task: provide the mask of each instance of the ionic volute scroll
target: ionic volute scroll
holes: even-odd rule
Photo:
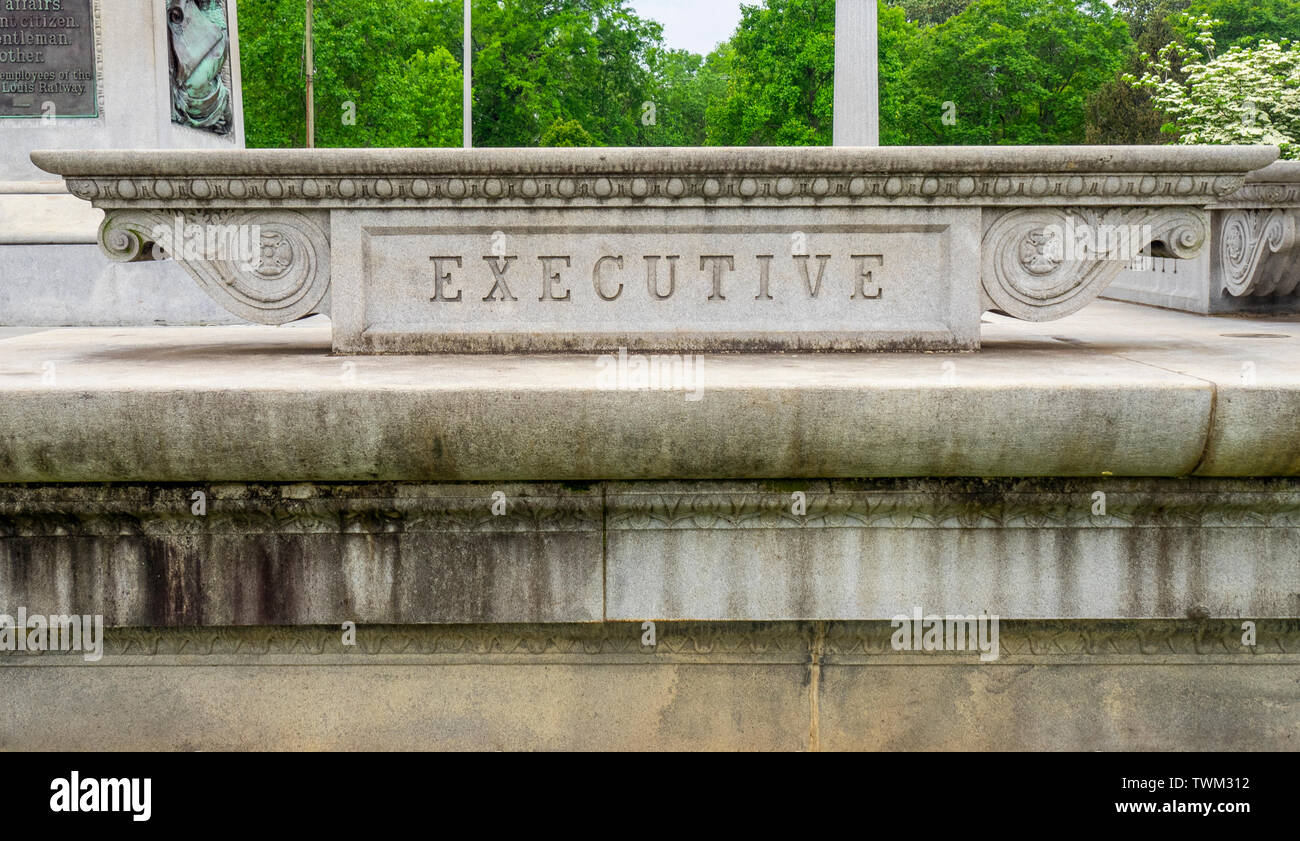
[[[1151,255],[1188,259],[1197,255],[1207,242],[1209,227],[1205,210],[1191,207],[1069,208],[1023,208],[999,215],[986,225],[982,263],[982,283],[986,307],[1029,322],[1054,320],[1074,313],[1092,301],[1138,256]]]
[[[151,210],[120,209],[108,211],[98,234],[101,247],[110,258],[120,263],[174,258],[209,296],[230,312],[246,320],[271,325],[287,323],[310,315],[329,312],[330,248],[326,214],[292,211],[188,211],[171,213]]]

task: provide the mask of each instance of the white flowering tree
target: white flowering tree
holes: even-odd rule
[[[1276,145],[1282,148],[1282,158],[1300,159],[1300,44],[1263,40],[1256,48],[1234,47],[1221,55],[1216,55],[1213,27],[1221,22],[1205,16],[1190,21],[1197,33],[1191,46],[1171,42],[1153,58],[1143,55],[1148,67],[1141,78],[1126,77],[1131,84],[1151,90],[1154,102],[1170,121],[1163,130],[1179,134],[1179,142],[1186,144],[1219,144]]]

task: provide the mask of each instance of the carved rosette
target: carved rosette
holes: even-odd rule
[[[327,312],[330,281],[330,249],[326,214],[294,211],[206,212],[189,210],[173,213],[151,210],[109,210],[98,235],[101,248],[113,261],[126,262],[174,258],[197,282],[204,291],[228,311],[248,321],[270,325],[283,324],[316,313]]]
[[[1219,218],[1217,252],[1220,287],[1237,297],[1252,296],[1286,295],[1295,291],[1300,284],[1300,249],[1297,249],[1298,211],[1278,209],[1244,209],[1224,211]]]
[[[1070,315],[1097,298],[1126,266],[1138,255],[1156,250],[1160,255],[1186,259],[1197,255],[1207,239],[1208,229],[1204,210],[1192,207],[1139,207],[1108,209],[1048,207],[1015,209],[998,217],[985,231],[982,264],[982,283],[989,307],[1025,321],[1049,321]]]

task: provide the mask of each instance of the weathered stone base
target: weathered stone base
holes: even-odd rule
[[[1300,746],[1300,562],[1300,480],[1093,479],[522,483],[0,484],[0,614],[102,614],[108,627],[102,660],[87,662],[81,652],[0,654],[0,749],[877,749],[1292,750]],[[944,652],[894,651],[890,618],[917,610],[933,615],[998,614],[998,659],[981,663],[975,643]],[[355,645],[343,644],[347,622],[355,622]]]
[[[103,661],[88,665],[77,655],[1,655],[0,669],[0,749],[111,750],[134,749],[639,749],[1294,750],[1300,746],[1300,702],[1294,686],[1300,659],[1300,622],[1260,621],[1256,646],[1242,646],[1240,622],[1183,620],[1134,622],[1002,622],[1000,660],[981,664],[973,653],[899,653],[890,648],[890,623],[658,623],[654,648],[643,646],[639,623],[569,625],[361,626],[350,648],[335,628],[220,628],[110,631]]]
[[[239,625],[579,622],[610,620],[886,620],[912,611],[995,614],[1012,619],[1296,618],[1300,608],[1300,480],[1099,479],[1095,480],[947,480],[436,484],[0,485],[0,608],[26,606],[29,613],[101,613],[109,626],[165,627]]]

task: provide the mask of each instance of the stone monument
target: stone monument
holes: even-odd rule
[[[244,320],[277,325],[318,313],[331,314],[336,353],[657,350],[975,350],[982,312],[994,310],[1028,321],[1046,321],[1069,315],[1096,299],[1127,262],[1146,250],[1194,258],[1208,239],[1206,206],[1240,189],[1247,174],[1277,157],[1274,147],[963,147],[726,149],[278,150],[239,152],[36,152],[34,161],[67,178],[71,192],[108,212],[100,244],[117,261],[153,260],[159,244],[194,238],[196,248],[167,248],[210,296]],[[1117,233],[1116,242],[1075,249],[1075,230]],[[259,254],[227,247],[255,232]]]
[[[102,214],[68,193],[60,180],[38,170],[28,158],[34,149],[237,149],[243,147],[236,0],[60,0],[17,0],[0,4],[0,279],[0,325],[203,323],[230,321],[228,316],[194,291],[174,264],[121,266],[104,259],[94,246]]]
[[[1263,329],[1095,300],[1136,257],[1219,265],[1243,294],[1272,294],[1294,280],[1292,192],[1257,182],[1276,147],[869,148],[858,137],[832,149],[222,150],[238,120],[237,79],[220,71],[222,45],[212,3],[166,2],[172,68],[155,92],[162,133],[185,130],[217,150],[34,150],[31,159],[105,214],[98,245],[123,266],[170,266],[236,318],[275,326],[325,312],[329,325],[37,331],[0,342],[0,697],[0,749],[536,748],[1277,749],[1300,734],[1294,683],[1300,656],[1300,367],[1300,325],[1276,320]],[[71,89],[57,108],[102,107]]]

